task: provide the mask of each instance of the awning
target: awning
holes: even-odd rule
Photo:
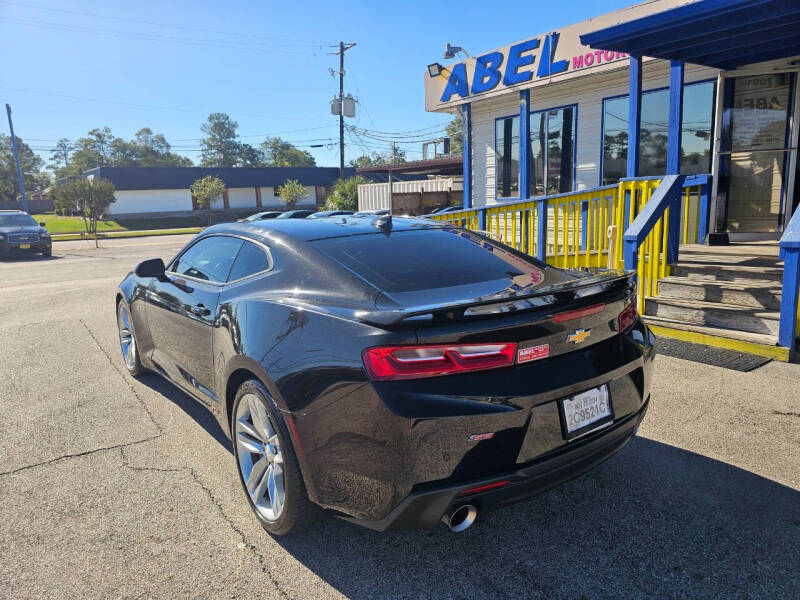
[[[625,52],[635,56],[675,60],[728,70],[750,64],[800,55],[800,0],[701,0],[692,3],[586,34],[580,37],[582,43],[594,49]]]

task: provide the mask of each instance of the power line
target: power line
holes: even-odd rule
[[[6,0],[0,0],[1,4],[12,5],[46,11],[92,17],[109,20],[143,24],[173,29],[177,29],[234,36],[238,38],[246,38],[262,40],[269,40],[318,45],[323,45],[334,46],[335,44],[326,41],[308,40],[300,40],[296,39],[248,34],[243,33],[201,28],[183,25],[162,23],[152,21],[113,16],[96,13],[79,11],[60,8],[55,8],[17,2]]]
[[[0,85],[0,89],[17,92],[26,93],[84,101],[151,109],[168,110],[183,112],[211,114],[207,109],[195,109],[180,107],[134,103],[115,100],[102,99],[71,95],[38,90],[34,90],[10,87]],[[292,116],[266,115],[240,113],[239,116],[266,119],[297,120],[327,120],[320,117]]]
[[[133,39],[143,41],[149,41],[224,49],[241,50],[263,53],[272,53],[305,55],[309,54],[310,47],[305,51],[300,51],[262,48],[251,45],[230,42],[223,40],[205,40],[144,33],[139,33],[72,25],[42,21],[36,21],[18,18],[0,17],[0,22],[5,22],[13,24],[55,30],[100,35],[109,37]],[[323,45],[313,47],[323,49]]]

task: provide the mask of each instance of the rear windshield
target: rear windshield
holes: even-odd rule
[[[462,285],[483,281],[513,278],[541,267],[535,262],[510,253],[485,239],[462,231],[442,229],[429,229],[421,231],[392,232],[390,236],[374,234],[318,240],[313,244],[320,250],[356,273],[378,288],[390,292],[413,291]]]

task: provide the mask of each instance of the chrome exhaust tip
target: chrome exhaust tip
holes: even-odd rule
[[[463,532],[475,523],[477,516],[477,509],[474,505],[466,504],[455,508],[450,511],[446,512],[442,518],[442,522],[445,523],[452,532]]]

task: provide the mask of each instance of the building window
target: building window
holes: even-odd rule
[[[710,172],[715,82],[702,82],[684,85],[684,98],[682,119],[680,173],[685,175]],[[669,104],[669,89],[661,89],[642,93],[639,168],[639,176],[663,176],[666,171],[666,162]],[[627,175],[628,124],[628,95],[621,97],[606,99],[603,103],[603,152],[602,185],[615,183]]]
[[[495,145],[496,189],[495,195],[497,199],[513,197],[519,197],[519,116],[496,119]]]
[[[557,194],[572,191],[574,187],[574,156],[577,106],[572,106],[535,112],[529,115],[530,129],[530,168],[529,197]]]

